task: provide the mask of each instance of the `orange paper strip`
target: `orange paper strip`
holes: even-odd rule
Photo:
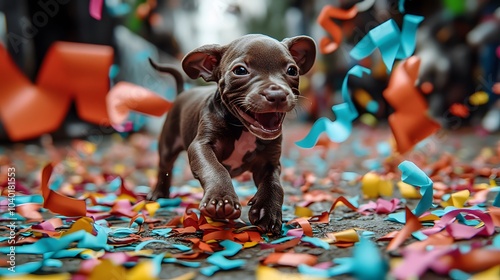
[[[318,215],[312,216],[309,220],[310,223],[322,223],[326,224],[329,223],[329,212],[327,212],[325,211]]]
[[[394,108],[395,112],[389,116],[388,120],[397,145],[397,151],[402,154],[410,150],[416,144],[435,132],[440,128],[439,124],[427,116],[427,103],[415,86],[416,81],[418,77],[418,72],[420,64],[420,57],[412,56],[399,64],[393,72],[390,79],[388,87],[384,90],[383,95],[389,104]]]
[[[308,220],[304,218],[295,218],[287,223],[287,224],[291,224],[298,223],[301,227],[302,228],[305,235],[313,237],[312,228]]]
[[[319,15],[317,19],[317,23],[325,29],[329,33],[333,40],[327,37],[321,38],[319,45],[319,49],[322,54],[328,54],[333,52],[338,49],[341,43],[343,36],[341,28],[331,19],[338,19],[345,20],[354,18],[357,15],[358,11],[357,7],[355,6],[347,10],[340,9],[332,6],[326,5],[322,10]]]
[[[80,200],[68,197],[49,189],[48,183],[53,170],[53,165],[50,163],[43,168],[42,172],[41,185],[42,195],[44,198],[44,202],[43,207],[55,213],[67,216],[86,216],[86,204],[84,200]]]
[[[354,211],[357,211],[357,207],[356,207],[349,202],[345,197],[341,196],[334,201],[329,211],[329,213],[332,213],[335,208],[337,204],[338,203],[342,203],[349,208]]]
[[[6,49],[0,44],[0,101],[0,118],[10,139],[14,141],[18,141],[36,137],[42,134],[56,130],[63,121],[73,100],[75,101],[78,115],[82,120],[101,125],[109,124],[106,108],[105,96],[109,88],[109,80],[108,73],[113,60],[113,49],[108,46],[63,42],[56,42],[49,49],[41,66],[35,85],[20,71],[10,57]]]
[[[422,228],[422,226],[418,219],[411,211],[408,207],[405,207],[406,219],[406,224],[399,232],[390,242],[386,250],[391,251],[399,247],[412,233],[421,228]]]

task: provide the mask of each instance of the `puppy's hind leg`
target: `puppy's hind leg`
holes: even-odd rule
[[[148,194],[147,199],[150,200],[156,200],[159,198],[168,198],[170,193],[170,189],[172,178],[172,171],[175,161],[182,150],[180,146],[175,145],[175,143],[166,143],[160,139],[159,146],[159,160],[158,177],[155,189],[152,192]]]

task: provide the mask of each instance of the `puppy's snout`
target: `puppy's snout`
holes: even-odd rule
[[[287,97],[288,93],[279,87],[280,86],[273,85],[268,88],[262,91],[261,94],[265,97],[267,101],[278,104],[286,102]]]

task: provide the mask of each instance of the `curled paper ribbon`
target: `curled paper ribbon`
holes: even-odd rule
[[[387,21],[371,30],[351,51],[350,54],[353,58],[360,60],[370,55],[377,48],[380,50],[384,63],[390,72],[395,60],[409,57],[415,51],[416,33],[417,27],[424,17],[412,15],[405,15],[402,29],[401,31],[393,19]],[[325,132],[331,141],[336,142],[343,142],[350,136],[352,129],[352,122],[358,117],[358,113],[352,102],[347,86],[347,80],[349,75],[354,75],[361,77],[363,72],[368,73],[372,73],[369,69],[356,65],[348,71],[342,86],[342,96],[346,102],[331,107],[337,117],[334,123],[325,117],[318,119],[313,125],[310,131],[306,137],[295,143],[302,148],[311,148],[316,144],[321,133]],[[427,118],[419,117],[428,108],[424,100],[423,105],[411,110],[411,112],[404,112],[399,116],[404,120],[394,119],[391,126],[393,133],[396,129],[403,134],[395,135],[396,139],[406,140],[403,147],[398,143],[398,150],[402,153],[413,146],[416,143],[408,143],[408,140],[421,140],[439,128],[436,123]],[[425,119],[431,126],[415,137],[407,133],[415,133],[415,130],[421,127],[410,125],[399,129],[398,125],[406,126]],[[406,98],[399,96],[393,91],[389,90],[387,94],[389,98],[384,94],[385,99],[391,99],[399,106],[401,102],[407,102]],[[338,43],[330,42],[327,37],[323,39],[319,46],[329,50],[338,48]],[[391,78],[393,82],[393,87],[405,85],[409,87],[414,87],[417,76],[413,79],[406,83],[399,82],[399,79]],[[414,100],[420,101],[415,94],[416,89],[404,95],[409,95]],[[413,118],[413,112],[418,111],[417,118]],[[408,106],[412,106],[412,102],[408,102]],[[392,105],[395,109],[400,107]],[[352,7],[354,12],[357,7]],[[402,129],[413,130],[410,132]]]
[[[162,116],[165,112],[169,110],[172,105],[173,104],[155,93],[143,87],[122,81],[118,83],[111,89],[106,97],[106,102],[109,118],[112,125],[114,127],[118,130],[126,130],[128,123],[126,123],[127,118],[131,110],[142,113],[155,116]]]
[[[403,161],[398,167],[402,173],[402,181],[410,185],[420,188],[420,193],[422,197],[416,207],[411,212],[417,217],[418,217],[425,213],[432,206],[433,194],[433,183],[431,179],[419,168],[412,162],[408,161]],[[390,214],[389,213],[387,220],[401,223],[405,223],[406,219],[403,212],[399,212]]]
[[[337,24],[331,20],[332,18],[337,19],[345,20],[354,18],[358,12],[356,5],[347,10],[345,10],[331,6],[325,6],[322,10],[317,19],[318,24],[322,26],[330,35],[333,39],[326,37],[321,38],[319,45],[319,49],[322,54],[328,54],[333,52],[337,50],[341,43],[343,36],[341,28]]]
[[[208,263],[212,264],[212,266],[205,267],[200,270],[200,274],[201,273],[206,276],[211,276],[218,271],[223,270],[229,270],[242,267],[246,264],[246,260],[230,260],[225,257],[231,257],[237,254],[243,247],[243,245],[237,243],[229,240],[224,240],[219,243],[226,249],[216,252],[206,259]]]
[[[44,200],[43,207],[55,213],[67,216],[86,216],[86,204],[84,200],[80,200],[68,197],[58,193],[50,189],[48,183],[54,167],[50,163],[44,167],[42,171],[41,187],[42,193]]]
[[[109,81],[108,74],[113,58],[113,49],[108,46],[63,42],[56,42],[49,49],[40,68],[35,85],[20,71],[10,57],[6,49],[0,44],[0,101],[0,117],[10,140],[17,141],[32,138],[56,130],[63,121],[74,99],[79,117],[86,121],[101,125],[109,123],[106,109],[105,96],[109,89]]]
[[[355,59],[360,60],[368,56],[378,48],[381,53],[383,61],[388,70],[391,71],[395,60],[398,59],[404,59],[412,55],[415,49],[416,44],[416,32],[419,24],[424,18],[420,16],[412,15],[404,15],[402,30],[400,30],[395,21],[391,19],[370,30],[367,35],[360,40],[349,53]]]
[[[332,109],[336,116],[336,120],[332,122],[331,120],[325,117],[318,119],[313,125],[310,131],[305,138],[295,143],[302,148],[311,148],[315,146],[318,141],[320,135],[325,132],[331,141],[339,143],[345,141],[350,135],[352,131],[352,123],[359,115],[350,96],[348,85],[348,79],[350,75],[361,77],[365,74],[371,74],[370,70],[364,67],[356,65],[350,69],[344,79],[342,86],[342,96],[345,102],[340,104],[334,105]]]
[[[319,277],[329,278],[345,274],[349,274],[360,280],[379,279],[385,279],[389,269],[389,267],[386,261],[381,255],[376,245],[367,238],[362,238],[355,246],[353,250],[353,257],[337,258],[334,261],[337,265],[327,269],[323,269],[312,267],[306,262],[298,266],[299,273]]]
[[[339,47],[342,41],[343,36],[341,28],[331,19],[347,20],[354,18],[358,13],[367,10],[372,7],[376,0],[366,0],[358,3],[351,8],[347,10],[342,9],[327,5],[321,11],[317,19],[317,23],[325,29],[330,35],[333,39],[326,37],[321,38],[319,45],[319,49],[322,54],[328,54],[336,51]]]

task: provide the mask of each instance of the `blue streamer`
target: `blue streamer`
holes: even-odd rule
[[[370,70],[364,67],[356,65],[347,72],[342,85],[342,96],[345,102],[334,106],[332,108],[337,120],[333,121],[325,117],[318,119],[313,125],[310,131],[305,138],[295,143],[302,148],[311,148],[315,146],[321,134],[325,132],[331,141],[339,143],[345,141],[350,135],[352,131],[352,123],[359,115],[351,99],[348,87],[348,80],[349,76],[354,76],[361,77],[365,74],[371,74]]]

